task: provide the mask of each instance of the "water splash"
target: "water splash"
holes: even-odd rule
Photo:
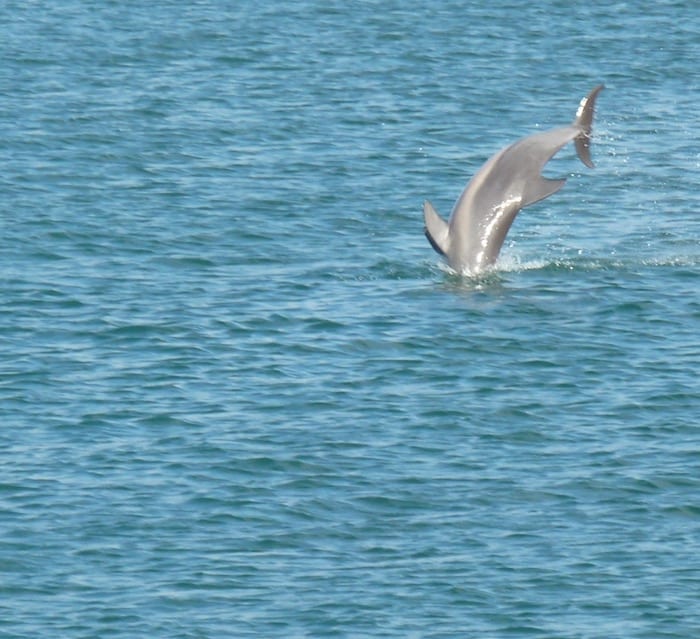
[[[503,275],[523,273],[531,271],[573,271],[584,272],[607,271],[627,271],[652,267],[700,267],[700,255],[655,256],[641,259],[635,256],[624,258],[613,254],[605,256],[595,257],[574,256],[568,257],[546,257],[534,259],[524,259],[514,253],[502,257],[495,265],[476,272],[465,270],[459,272],[442,262],[438,263],[438,269],[450,276],[461,278],[478,284],[493,281]]]

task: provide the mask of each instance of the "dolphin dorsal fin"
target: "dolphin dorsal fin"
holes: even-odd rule
[[[449,228],[448,224],[436,211],[430,202],[426,200],[424,206],[425,235],[436,252],[444,256],[447,254],[449,243]]]
[[[528,206],[550,196],[562,188],[566,182],[566,179],[552,179],[541,177],[538,179],[532,180],[525,186],[521,206],[523,207]]]

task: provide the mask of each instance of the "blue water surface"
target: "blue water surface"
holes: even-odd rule
[[[261,0],[135,3],[41,0],[1,4],[0,171],[0,638],[424,637],[654,639],[700,637],[700,145],[700,5],[692,2],[436,1],[280,2]],[[518,215],[495,271],[474,279],[449,273],[422,235],[422,201],[428,197],[445,216],[469,178],[492,153],[521,136],[571,122],[580,98],[601,81],[591,171],[567,147],[546,168],[548,176],[569,177],[563,190]]]

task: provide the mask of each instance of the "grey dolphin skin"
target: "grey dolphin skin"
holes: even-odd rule
[[[435,250],[446,258],[450,267],[459,273],[476,274],[495,263],[507,233],[520,210],[557,192],[567,179],[547,179],[540,174],[544,166],[563,146],[573,140],[579,158],[589,169],[594,166],[590,156],[590,140],[596,98],[604,86],[599,84],[581,101],[572,125],[533,134],[517,141],[491,157],[473,177],[455,204],[448,223],[439,216],[429,201],[424,202],[425,234]]]

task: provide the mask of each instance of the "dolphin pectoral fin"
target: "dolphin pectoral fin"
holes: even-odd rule
[[[589,168],[594,168],[594,164],[591,159],[590,152],[590,146],[592,125],[595,109],[595,103],[598,95],[604,88],[603,84],[597,86],[585,97],[581,100],[573,125],[580,129],[581,133],[575,138],[574,142],[577,153],[582,162]]]
[[[425,234],[432,247],[441,255],[446,256],[449,243],[448,239],[449,227],[446,221],[439,216],[430,202],[426,200],[424,203],[424,208]]]
[[[527,184],[523,197],[521,206],[524,207],[537,202],[553,194],[562,188],[566,182],[566,179],[550,179],[541,177],[537,180],[533,180]]]

